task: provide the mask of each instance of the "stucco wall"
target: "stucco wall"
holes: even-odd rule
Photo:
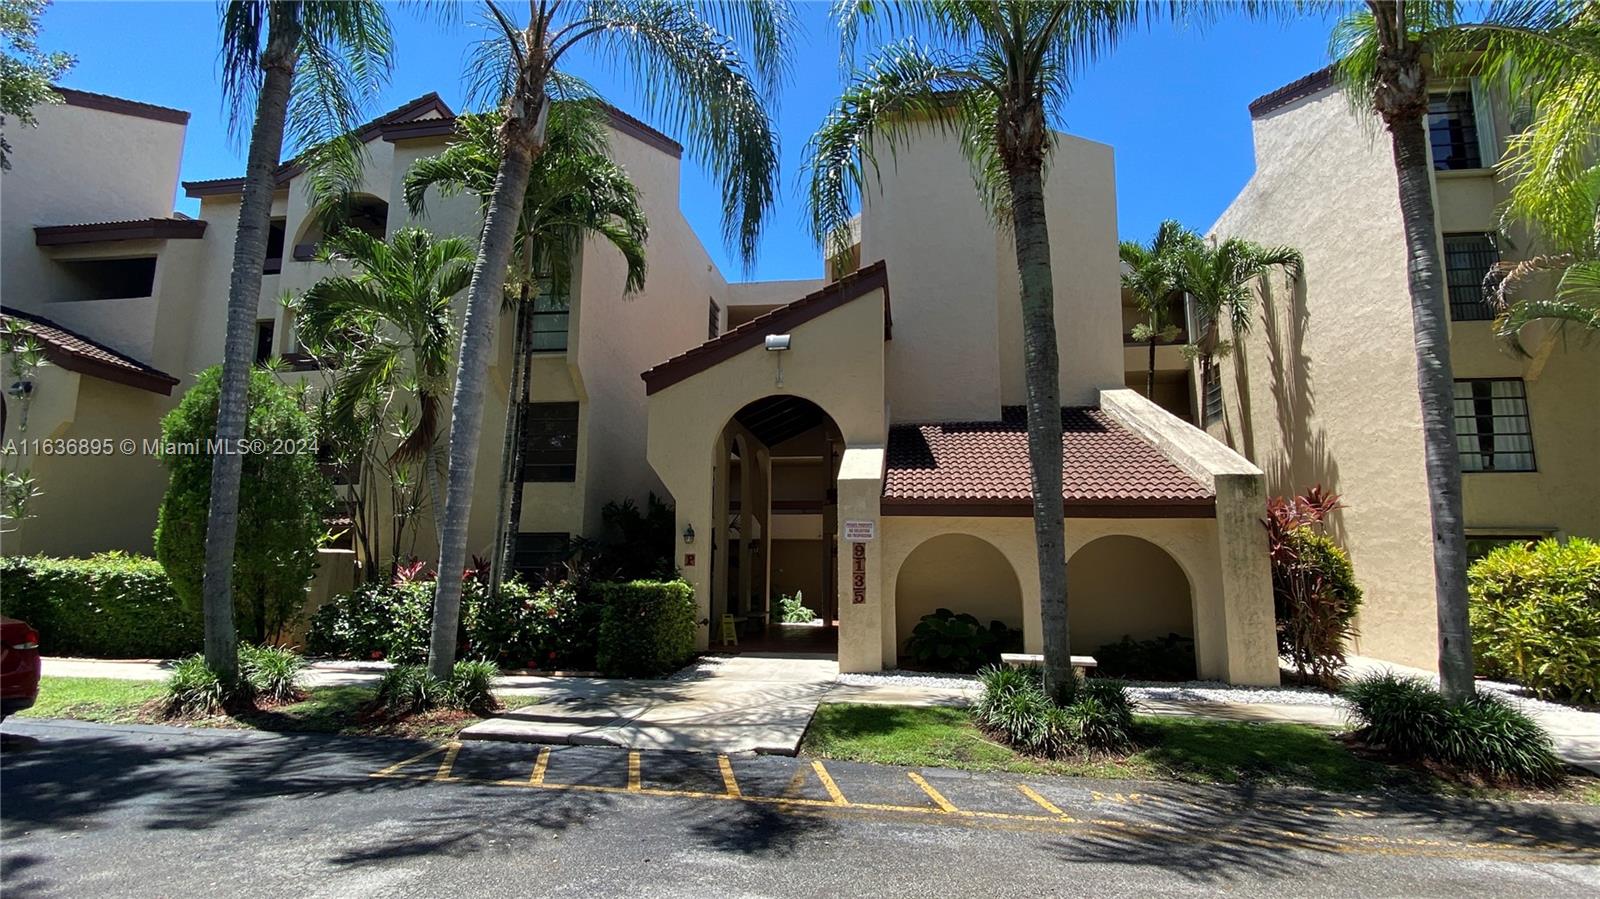
[[[1021,586],[1016,572],[1003,552],[983,539],[968,534],[954,533],[933,537],[916,548],[906,559],[895,586],[894,607],[898,648],[903,652],[907,641],[921,618],[942,608],[973,615],[986,628],[992,620],[999,620],[1011,627],[1021,629],[1024,615]]]
[[[1073,653],[1092,654],[1102,645],[1120,640],[1125,635],[1137,640],[1164,637],[1171,633],[1193,637],[1194,618],[1188,581],[1178,563],[1160,547],[1138,537],[1118,535],[1099,538],[1085,545],[1070,557],[1067,570],[1069,589],[1069,627]]]
[[[1351,114],[1345,97],[1327,90],[1254,120],[1257,172],[1211,230],[1216,237],[1240,236],[1268,245],[1291,245],[1305,254],[1305,272],[1298,286],[1275,276],[1262,296],[1250,334],[1234,336],[1235,354],[1220,361],[1226,420],[1207,429],[1264,469],[1268,494],[1287,495],[1317,484],[1342,495],[1347,508],[1335,515],[1331,533],[1347,548],[1365,596],[1356,650],[1406,664],[1433,667],[1436,643],[1430,529],[1402,233],[1391,154],[1383,134]]]

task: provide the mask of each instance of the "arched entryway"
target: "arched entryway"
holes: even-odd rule
[[[838,521],[835,482],[845,446],[838,425],[819,405],[801,397],[786,394],[769,396],[746,405],[725,424],[713,451],[712,508],[717,510],[711,546],[711,644],[723,649],[723,616],[732,616],[742,650],[833,652],[837,644]],[[795,597],[816,614],[812,622],[786,624],[781,620],[783,597]]]
[[[983,624],[998,620],[1013,628],[1023,628],[1022,591],[1016,571],[1005,555],[989,541],[963,533],[949,533],[929,538],[914,549],[901,565],[895,584],[896,647],[903,652],[906,641],[922,617],[942,608],[973,615]]]
[[[1111,535],[1092,540],[1071,556],[1067,568],[1071,651],[1076,654],[1092,654],[1102,645],[1118,641],[1126,635],[1136,640],[1164,637],[1172,633],[1193,638],[1195,629],[1191,585],[1181,566],[1165,549],[1144,539],[1126,535]]]

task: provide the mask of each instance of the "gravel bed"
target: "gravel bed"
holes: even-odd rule
[[[880,673],[848,673],[838,675],[837,682],[848,686],[924,689],[977,692],[980,688],[977,678],[972,675],[922,672],[891,669]]]

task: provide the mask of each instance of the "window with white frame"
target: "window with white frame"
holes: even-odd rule
[[[1444,171],[1479,169],[1484,167],[1478,130],[1479,126],[1472,91],[1463,89],[1429,95],[1428,126],[1434,169]]]
[[[1454,409],[1459,456],[1463,473],[1536,471],[1525,385],[1521,378],[1504,379],[1468,379],[1454,381]]]

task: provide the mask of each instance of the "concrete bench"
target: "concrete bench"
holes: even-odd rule
[[[1039,667],[1043,665],[1043,655],[1031,653],[1002,653],[1001,658],[1002,663],[1008,667]],[[1097,667],[1097,661],[1093,656],[1072,655],[1071,664],[1075,671],[1081,675]]]

